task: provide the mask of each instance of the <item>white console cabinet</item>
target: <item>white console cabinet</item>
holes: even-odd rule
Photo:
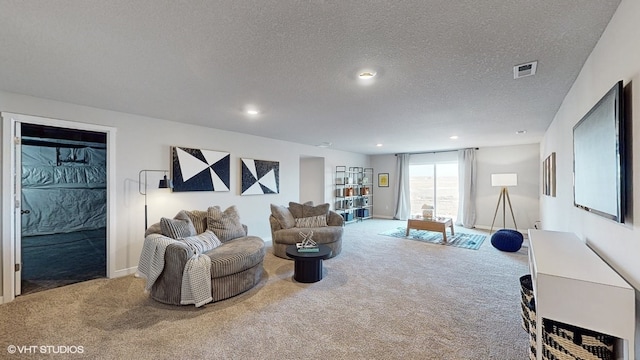
[[[607,334],[623,340],[623,358],[634,360],[635,314],[635,290],[593,251],[573,233],[533,230],[529,230],[529,262],[536,304],[537,358],[542,360],[542,319],[554,320]]]

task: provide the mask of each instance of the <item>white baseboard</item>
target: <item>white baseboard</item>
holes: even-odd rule
[[[137,266],[135,267],[128,268],[126,269],[118,270],[114,271],[113,276],[113,278],[116,278],[131,275],[136,273],[137,271]]]
[[[387,219],[392,220],[394,219],[393,216],[381,215],[375,215],[375,214],[371,217],[379,219]]]
[[[474,225],[473,229],[482,230],[482,231],[486,231],[487,233],[491,231],[491,227],[490,226],[480,225]],[[500,228],[493,227],[493,232],[494,232]]]
[[[474,228],[484,230],[490,231],[491,229],[491,227],[490,226],[482,225],[474,225]],[[518,232],[522,233],[525,238],[528,236],[528,230],[518,230]],[[493,230],[494,231],[496,231],[502,228],[498,227],[495,227],[494,225]]]

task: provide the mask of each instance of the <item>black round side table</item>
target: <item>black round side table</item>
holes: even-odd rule
[[[328,258],[331,256],[332,250],[328,246],[320,244],[318,252],[298,252],[296,245],[291,245],[287,246],[286,251],[287,256],[288,256],[294,260],[294,279],[299,282],[304,283],[313,283],[321,280],[323,275],[323,260]]]

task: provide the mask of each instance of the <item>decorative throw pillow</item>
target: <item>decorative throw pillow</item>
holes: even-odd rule
[[[204,232],[207,228],[207,221],[208,211],[196,210],[186,211],[185,212],[188,216],[192,222],[196,230],[196,234],[200,234]]]
[[[246,233],[240,221],[239,215],[235,206],[230,206],[223,213],[219,207],[208,207],[207,229],[213,231],[219,239],[223,242],[240,237],[246,236]]]
[[[190,217],[189,216],[187,211],[183,210],[180,210],[174,217],[174,219],[186,221],[187,222],[189,227],[192,234],[190,235],[197,235],[196,230],[194,225]]]
[[[178,240],[185,243],[193,252],[197,254],[201,254],[211,250],[221,245],[222,243],[211,229],[206,231],[198,235],[186,237]]]
[[[327,226],[326,215],[317,215],[319,216],[304,217],[295,219],[295,226],[299,228],[306,228],[325,227]]]
[[[194,235],[195,231],[192,224],[188,221],[179,219],[169,219],[163,217],[160,221],[162,235],[169,237],[173,239],[178,239]]]
[[[289,202],[289,210],[293,217],[296,218],[301,218],[305,216],[303,213],[303,207],[306,206],[313,206],[313,201],[309,201],[302,204],[294,202]]]
[[[328,216],[329,212],[330,204],[327,203],[315,206],[303,204],[303,217],[309,217],[323,215]]]
[[[274,217],[278,222],[283,229],[287,229],[295,227],[295,220],[293,216],[287,207],[271,204],[271,212]]]
[[[144,235],[145,235],[145,237],[151,234],[162,234],[162,229],[160,223],[160,222],[153,224],[147,228]]]

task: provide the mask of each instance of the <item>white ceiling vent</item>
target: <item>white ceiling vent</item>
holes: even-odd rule
[[[532,61],[534,62],[531,62],[514,66],[513,70],[514,74],[514,79],[518,79],[524,77],[535,75],[537,67],[537,61]]]

